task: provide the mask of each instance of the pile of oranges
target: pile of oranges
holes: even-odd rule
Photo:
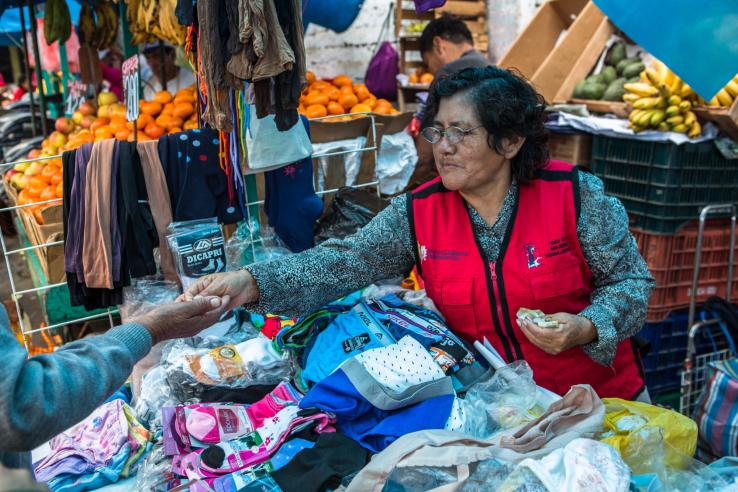
[[[157,139],[163,135],[198,128],[198,123],[196,109],[196,95],[194,87],[181,90],[173,96],[167,91],[161,91],[156,93],[152,101],[141,100],[139,104],[140,113],[137,122],[137,127],[139,131],[139,140],[152,139]],[[132,123],[128,123],[129,132],[133,128]]]
[[[63,198],[62,167],[62,158],[55,158],[47,161],[20,164],[6,174],[6,178],[14,188],[18,190],[17,205],[26,205],[38,202],[42,202]],[[41,210],[49,204],[26,208],[21,210],[32,213],[39,224],[43,225],[44,221]]]
[[[374,113],[388,115],[394,115],[400,113],[385,99],[379,99],[371,93],[363,83],[354,83],[347,75],[339,75],[330,80],[317,80],[313,72],[307,71],[307,77],[308,85],[301,95],[298,111],[309,118],[319,118],[329,116],[338,116],[325,121],[337,121],[351,119],[350,114],[363,113]]]
[[[422,67],[418,67],[410,74],[409,79],[409,83],[412,84],[429,85],[433,82],[434,78],[433,74],[427,71]]]

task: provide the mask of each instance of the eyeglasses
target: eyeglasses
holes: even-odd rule
[[[444,135],[445,135],[451,144],[460,144],[466,135],[483,126],[484,125],[478,125],[480,126],[465,130],[455,126],[451,126],[443,130],[433,127],[427,127],[422,130],[421,134],[429,143],[434,144],[439,143]]]

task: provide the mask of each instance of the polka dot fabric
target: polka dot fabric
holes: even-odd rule
[[[381,348],[369,350],[356,356],[366,370],[376,381],[387,389],[398,393],[417,385],[441,379],[446,376],[424,347],[412,337],[405,336],[395,344]]]

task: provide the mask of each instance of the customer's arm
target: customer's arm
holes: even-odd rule
[[[595,361],[604,365],[612,363],[618,343],[634,335],[640,330],[645,319],[649,298],[655,283],[645,262],[639,252],[635,241],[628,229],[628,216],[620,201],[605,195],[602,181],[589,173],[580,172],[581,206],[578,234],[583,253],[594,277],[595,288],[591,296],[591,304],[579,314],[592,322],[597,332],[597,340],[583,346],[584,351]]]
[[[413,246],[410,234],[406,208],[406,196],[396,198],[368,224],[355,234],[344,239],[329,240],[316,247],[298,254],[290,255],[268,262],[249,266],[247,270],[203,277],[190,287],[182,299],[188,299],[198,295],[230,295],[234,304],[244,304],[250,311],[274,313],[295,316],[305,315],[330,302],[379,280],[396,277],[408,273],[414,263]]]
[[[158,308],[132,322],[111,329],[105,334],[69,343],[55,352],[28,358],[26,350],[15,338],[9,327],[7,315],[4,309],[0,309],[0,355],[3,371],[0,381],[0,451],[29,451],[85,418],[111,394],[125,382],[135,364],[148,353],[152,344],[169,338],[191,336],[217,320],[222,311],[220,301],[203,298],[189,303],[172,304]]]

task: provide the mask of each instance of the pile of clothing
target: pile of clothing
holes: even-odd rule
[[[129,285],[132,278],[154,275],[158,272],[153,249],[165,244],[166,228],[174,221],[201,219],[215,216],[223,223],[235,223],[243,218],[243,208],[234,194],[230,178],[217,164],[219,143],[217,134],[207,128],[169,135],[157,141],[128,142],[109,139],[89,144],[63,154],[63,186],[64,190],[63,221],[65,244],[65,267],[72,305],[83,305],[89,310],[123,304],[122,288]],[[161,270],[168,279],[176,279],[172,258],[168,248],[160,247]]]
[[[562,397],[551,397],[536,386],[530,367],[522,360],[492,371],[483,357],[452,333],[425,293],[386,285],[367,288],[299,319],[252,315],[240,309],[229,318],[192,339],[170,341],[154,355],[157,362],[145,372],[130,408],[119,400],[102,406],[85,422],[54,439],[51,454],[36,465],[37,475],[55,490],[86,490],[129,477],[121,486],[130,490],[253,491],[394,491],[427,490],[578,491],[727,490],[738,475],[724,463],[709,469],[692,459],[698,438],[695,422],[675,412],[639,402],[600,398],[589,385],[574,386]]]
[[[122,398],[115,398],[97,409],[85,420],[72,428],[55,437],[50,443],[50,453],[42,460],[34,465],[36,480],[45,481],[52,492],[61,492],[96,489],[130,476],[134,475],[151,445],[149,431],[139,423],[131,408]]]

